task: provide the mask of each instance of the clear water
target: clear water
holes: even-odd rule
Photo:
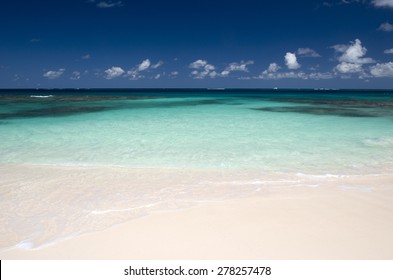
[[[163,209],[177,209],[201,202],[235,198],[267,192],[272,188],[317,187],[323,185],[369,191],[376,185],[390,187],[393,168],[393,92],[308,91],[296,90],[288,91],[212,90],[112,91],[4,91],[0,92],[0,213],[0,249],[17,246],[22,249],[37,248],[84,233],[99,230]]]
[[[0,97],[0,164],[33,164],[99,166],[117,166],[151,168],[197,168],[207,169],[250,168],[263,171],[318,173],[369,173],[388,172],[393,162],[393,92],[349,92],[271,91],[231,91],[140,91],[67,93],[55,91],[35,92],[24,92],[11,95],[3,93]]]

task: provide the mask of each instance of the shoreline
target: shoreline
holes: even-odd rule
[[[187,188],[165,190],[164,185],[152,186],[150,194],[158,195],[156,201],[165,200],[161,206],[146,211],[105,213],[105,219],[95,221],[94,227],[78,236],[36,249],[23,249],[13,248],[0,251],[0,259],[393,259],[393,196],[392,175],[370,176],[365,175],[354,178],[315,178],[307,184],[303,181],[298,182],[296,187],[288,187],[292,182],[270,180],[266,185],[229,185],[224,182],[214,194],[207,193],[209,186],[200,185],[181,195]],[[13,168],[16,174],[8,174],[1,182],[3,186],[14,186],[29,177],[38,189],[32,189],[32,195],[21,204],[2,212],[7,216],[26,207],[26,213],[30,213],[29,207],[38,203],[40,194],[49,194],[45,200],[55,199],[48,207],[61,207],[66,200],[86,206],[85,200],[94,206],[113,207],[112,203],[122,203],[122,200],[98,200],[116,190],[125,196],[130,186],[132,193],[141,189],[136,185],[146,179],[146,170],[135,173],[116,170],[88,169],[68,168],[52,168],[48,174],[48,167]],[[179,182],[179,186],[193,180],[200,182],[200,173],[191,174],[172,171],[153,178],[151,182],[171,183],[189,174],[187,181]],[[41,218],[49,220],[42,224],[49,227],[43,236],[60,231],[61,225],[49,215]],[[74,226],[87,221],[76,216],[63,226]],[[95,185],[98,181],[111,187],[108,191],[97,191]],[[72,212],[52,213],[60,218],[68,218]],[[55,185],[59,192],[46,192]],[[80,182],[79,187],[71,187],[70,182]],[[142,185],[145,195],[150,193],[146,186]],[[2,238],[4,243],[11,236],[6,234]],[[222,179],[209,174],[208,179]],[[312,182],[320,182],[320,186],[312,186]],[[24,178],[15,177],[23,173]],[[129,197],[124,197],[127,205]]]

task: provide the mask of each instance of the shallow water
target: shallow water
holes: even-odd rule
[[[0,95],[0,210],[3,214],[0,218],[0,249],[16,246],[22,249],[37,248],[84,233],[99,230],[164,209],[177,209],[201,203],[254,195],[269,195],[270,190],[283,188],[288,189],[326,187],[371,192],[376,188],[392,188],[393,163],[393,92],[338,92],[316,93],[308,91],[208,91],[134,91],[94,91],[82,92],[47,91],[15,92]]]
[[[103,95],[93,91],[86,95],[75,94],[61,95],[57,91],[26,95],[3,95],[0,99],[0,163],[52,164],[57,165],[152,167],[165,168],[251,168],[263,170],[314,173],[376,173],[393,162],[393,94],[377,92],[341,92],[318,93],[297,91],[289,92],[252,92],[240,91],[172,92],[107,92]]]

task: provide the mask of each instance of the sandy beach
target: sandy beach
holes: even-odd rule
[[[198,203],[204,196],[196,194],[194,203],[187,204],[175,199],[166,201],[167,206],[172,202],[176,206],[158,208],[139,216],[129,217],[110,226],[104,222],[104,227],[46,246],[42,246],[37,249],[10,248],[0,251],[0,259],[393,259],[393,191],[391,175],[369,176],[365,175],[351,178],[315,178],[304,186],[289,187],[284,185],[263,186],[253,192],[234,192],[232,197],[217,199],[211,196]],[[82,176],[76,172],[77,168],[54,168],[44,177],[44,171],[48,171],[48,167],[24,167],[23,174],[40,185],[40,178],[52,187],[56,185],[59,189],[59,181],[50,181],[55,178],[62,178],[63,183]],[[130,178],[137,175],[121,170],[102,170],[97,178],[97,169],[89,168],[83,171],[85,182],[95,183],[93,179],[107,178],[103,184],[111,182],[112,190],[119,190],[121,184],[132,185]],[[13,184],[17,181],[11,171],[20,172],[20,167],[1,167],[4,173],[2,184]],[[12,240],[9,232],[2,234],[2,245]],[[3,230],[6,226],[4,217],[11,213],[3,212],[2,224]],[[68,176],[71,172],[75,177],[60,177],[62,172]],[[311,182],[319,182],[320,186],[314,186]],[[226,186],[230,191],[234,187]],[[153,180],[164,180],[159,177]],[[145,171],[138,171],[140,175]],[[166,174],[166,178],[172,177]]]

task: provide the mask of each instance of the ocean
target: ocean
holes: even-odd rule
[[[152,210],[176,208],[186,204],[249,195],[270,187],[295,187],[299,185],[317,187],[332,178],[352,179],[361,176],[382,176],[393,172],[393,90],[370,91],[366,90],[244,89],[176,89],[88,90],[65,89],[61,90],[0,90],[0,145],[1,187],[0,209],[3,214],[0,223],[3,229],[1,247],[34,248],[82,233],[105,228],[148,213]],[[105,175],[108,170],[116,170],[113,186]],[[349,186],[369,189],[373,186],[355,185]],[[38,172],[26,172],[27,168],[38,168]],[[103,170],[100,176],[91,175],[97,170]],[[21,173],[9,173],[20,168]]]

